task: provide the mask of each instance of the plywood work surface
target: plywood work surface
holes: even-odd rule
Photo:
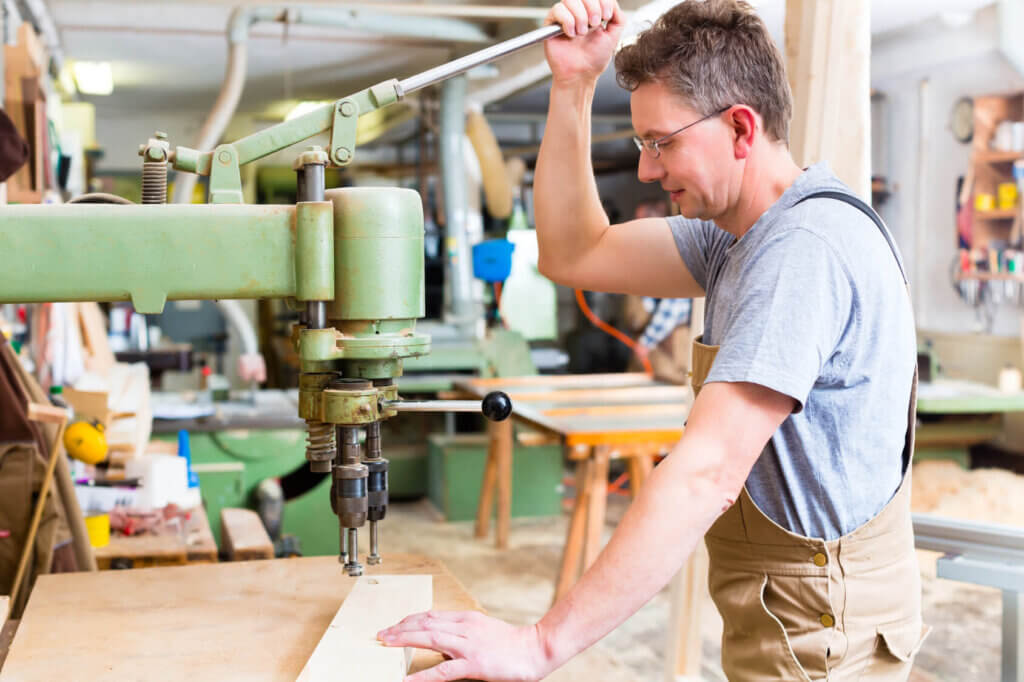
[[[303,558],[41,576],[35,587],[0,677],[1,682],[48,680],[137,680],[158,681],[245,680],[249,682],[295,682],[356,580],[343,574],[336,557]],[[416,555],[385,555],[382,567],[368,567],[367,575],[397,574],[433,576],[433,608],[448,610],[480,609],[478,604],[440,562]],[[418,650],[411,669],[416,671],[440,662],[440,655]]]

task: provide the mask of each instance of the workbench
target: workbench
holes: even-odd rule
[[[159,534],[149,532],[131,536],[120,535],[112,531],[109,545],[93,549],[99,569],[136,568],[185,565],[191,563],[212,563],[218,561],[218,548],[213,536],[205,510],[201,506],[188,512],[189,518],[183,522],[183,529],[178,533],[166,528]]]
[[[915,456],[921,457],[953,459],[965,467],[969,465],[968,448],[973,445],[989,441],[1003,432],[1003,415],[1013,412],[1024,412],[1024,391],[1004,392],[993,386],[976,382],[941,377],[932,381],[919,383],[917,413],[919,420],[915,438]]]
[[[131,571],[44,575],[38,580],[0,674],[2,682],[45,680],[136,680],[157,681],[244,680],[248,682],[294,682],[356,580],[343,574],[336,557],[303,558],[159,568]],[[367,567],[367,574],[432,574],[434,608],[445,610],[480,609],[479,604],[440,562],[416,555],[386,555],[381,567]],[[420,670],[442,661],[440,654],[417,650],[411,670]]]
[[[507,547],[511,497],[511,465],[513,442],[513,420],[559,440],[565,448],[568,459],[575,461],[575,502],[556,587],[555,599],[565,593],[595,560],[601,548],[601,534],[604,526],[609,462],[613,458],[628,458],[631,489],[635,493],[653,466],[655,456],[666,452],[679,441],[692,399],[691,388],[656,381],[644,373],[532,376],[462,380],[456,383],[458,389],[477,398],[496,390],[507,392],[513,403],[512,420],[489,423],[490,443],[478,510],[476,531],[479,537],[487,535],[493,500],[497,491],[497,546]]]

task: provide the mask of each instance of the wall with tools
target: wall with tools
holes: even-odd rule
[[[962,97],[1024,90],[1024,76],[1013,67],[1000,50],[998,8],[989,6],[958,24],[956,18],[936,19],[904,31],[877,38],[872,45],[872,88],[885,96],[888,133],[888,168],[875,168],[873,173],[887,176],[892,193],[879,209],[896,235],[912,280],[918,328],[953,333],[978,332],[1017,337],[1021,331],[1019,306],[1005,301],[995,306],[972,305],[959,294],[951,278],[957,262],[956,213],[958,178],[966,173],[971,159],[971,144],[956,141],[949,126],[954,105]]]

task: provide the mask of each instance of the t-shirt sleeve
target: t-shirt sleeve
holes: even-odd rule
[[[711,240],[711,231],[713,227],[709,230],[708,225],[699,220],[685,218],[681,216],[672,216],[667,218],[671,230],[678,250],[687,268],[701,288],[707,290],[707,277]]]
[[[761,385],[794,398],[798,404],[795,411],[800,411],[851,320],[853,289],[850,278],[837,252],[819,236],[807,230],[797,228],[786,231],[763,244],[748,262],[748,266],[731,295],[735,299],[734,314],[717,339],[721,347],[705,382],[749,382]]]

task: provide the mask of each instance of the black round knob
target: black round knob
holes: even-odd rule
[[[506,393],[499,391],[495,391],[487,394],[483,399],[481,405],[482,412],[486,418],[492,421],[502,421],[509,417],[512,411],[512,405],[511,400]]]

